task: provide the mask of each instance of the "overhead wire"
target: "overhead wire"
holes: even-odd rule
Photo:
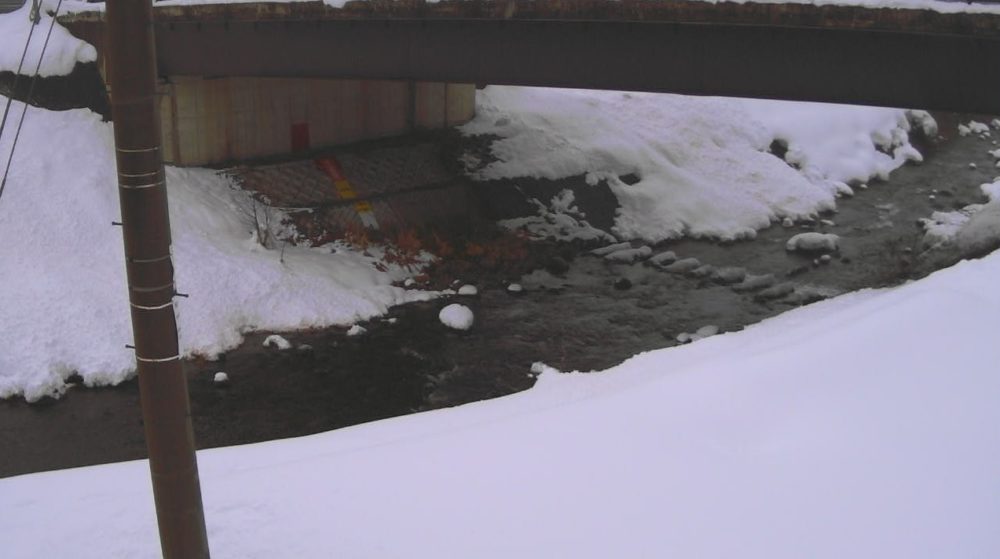
[[[59,0],[55,10],[51,15],[51,22],[41,51],[30,83],[28,91],[23,103],[23,109],[14,136],[9,156],[7,161],[2,180],[0,180],[0,198],[1,200],[5,189],[18,141],[26,115],[28,106],[33,94],[39,76],[40,68],[52,34],[61,5],[64,0]],[[32,29],[37,25],[33,22]],[[30,40],[31,31],[29,32],[29,44]],[[26,43],[25,53],[28,47]],[[8,107],[10,102],[8,98]],[[38,9],[41,10],[40,4]]]

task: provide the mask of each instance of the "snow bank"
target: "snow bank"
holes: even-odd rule
[[[55,24],[38,73],[44,77],[69,74],[78,62],[83,63],[97,61],[97,52],[93,46],[73,36],[62,25]],[[31,27],[29,19],[31,0],[28,0],[22,8],[16,11],[0,15],[0,71],[16,72]],[[32,34],[31,41],[22,71],[26,75],[33,75],[52,19],[49,15],[43,13],[40,22]]]
[[[481,179],[532,177],[555,179],[587,173],[589,180],[606,179],[622,206],[613,231],[622,238],[640,238],[655,242],[687,235],[729,239],[753,237],[758,230],[786,217],[794,219],[813,217],[817,212],[835,208],[835,196],[852,192],[845,182],[882,177],[914,155],[907,140],[908,120],[903,110],[818,104],[693,97],[675,95],[491,86],[478,93],[476,118],[462,128],[466,134],[495,134],[501,137],[491,148],[498,160],[477,172]],[[766,151],[774,139],[784,139],[798,171]],[[638,175],[640,181],[630,186],[618,178],[627,174]],[[880,152],[879,148],[897,152],[893,157]]]
[[[215,558],[372,557],[577,557],[887,558],[1000,557],[1000,499],[1000,345],[994,342],[1000,307],[1000,253],[980,261],[966,262],[897,289],[850,294],[786,313],[734,334],[719,335],[682,347],[645,353],[601,374],[559,374],[546,369],[533,389],[505,398],[369,424],[309,437],[198,452],[209,534]],[[1,536],[6,557],[150,558],[159,556],[147,463],[134,462],[0,479]]]
[[[132,340],[125,282],[121,229],[110,225],[119,215],[111,126],[88,110],[54,112],[30,108],[0,208],[0,339],[10,340],[0,351],[0,398],[22,395],[29,400],[60,393],[68,376],[79,372],[87,385],[114,384],[130,376],[134,366],[133,355],[124,346]],[[227,180],[208,170],[171,168],[167,170],[178,290],[191,296],[176,301],[181,345],[185,354],[215,354],[241,343],[243,331],[258,329],[285,330],[351,323],[384,313],[390,305],[428,296],[389,285],[404,276],[404,271],[377,272],[370,258],[341,246],[336,250],[287,247],[284,251],[268,250],[251,241],[252,220],[246,195],[233,189]],[[12,135],[0,142],[0,153],[8,153]]]

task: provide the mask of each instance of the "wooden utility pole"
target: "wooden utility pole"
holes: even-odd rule
[[[175,293],[167,196],[161,150],[160,123],[156,98],[156,69],[151,0],[106,0],[106,13],[110,88],[127,277],[142,410],[162,552],[165,559],[208,559],[209,555],[186,381],[180,356],[173,302]]]

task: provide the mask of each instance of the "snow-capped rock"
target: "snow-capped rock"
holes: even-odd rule
[[[471,328],[474,322],[474,316],[472,311],[466,306],[459,304],[450,304],[442,309],[439,314],[440,321],[447,327],[458,330],[467,330]]]

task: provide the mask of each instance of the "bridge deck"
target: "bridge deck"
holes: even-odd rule
[[[416,0],[375,0],[331,8],[318,2],[234,4],[157,7],[155,19],[161,75],[334,77],[594,88],[789,99],[1000,113],[1000,15],[794,4],[752,4],[626,0],[450,0],[429,4]],[[61,18],[72,32],[102,47],[103,13],[91,12]]]

